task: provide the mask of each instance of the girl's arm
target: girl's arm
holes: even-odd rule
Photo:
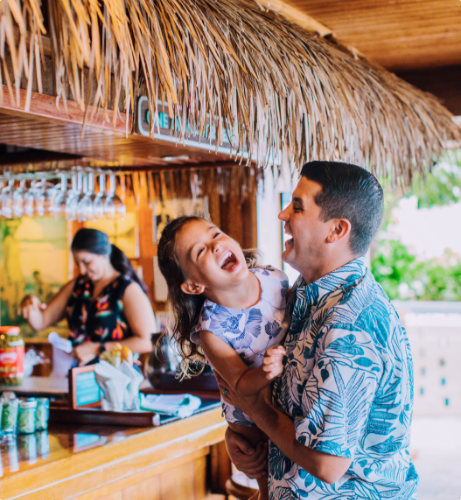
[[[283,369],[283,357],[285,352],[282,346],[278,346],[267,350],[264,357],[262,365],[255,369],[249,369],[234,349],[221,339],[209,331],[201,331],[200,337],[205,353],[212,366],[240,396],[247,396],[257,394],[266,387],[270,385],[271,381],[282,373]]]

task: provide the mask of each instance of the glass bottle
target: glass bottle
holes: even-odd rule
[[[17,432],[20,434],[27,434],[35,432],[35,423],[36,417],[37,401],[32,398],[25,400],[21,400],[19,404],[18,416],[17,427]]]
[[[20,328],[15,326],[5,326],[0,328],[0,384],[7,385],[18,385],[23,381],[24,375],[24,361],[25,351],[24,342],[20,335]]]
[[[41,430],[45,430],[48,428],[49,412],[49,399],[45,398],[37,398],[37,406],[36,413],[35,428],[37,431]]]

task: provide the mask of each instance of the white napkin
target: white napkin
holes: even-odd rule
[[[134,367],[124,360],[121,365],[119,370],[127,376],[130,380],[126,389],[124,393],[124,410],[140,410],[139,392],[139,388],[144,378]]]
[[[58,335],[58,333],[53,331],[49,334],[48,339],[48,340],[52,345],[69,354],[72,352],[72,342],[69,340],[62,337]]]
[[[104,393],[104,397],[102,400],[102,406],[103,410],[123,411],[125,391],[131,379],[120,370],[115,368],[109,363],[105,361],[101,361],[95,365],[95,376],[98,384]]]
[[[200,398],[189,394],[169,395],[147,395],[141,394],[141,409],[163,413],[167,413],[182,418],[188,417],[201,406],[201,402]]]

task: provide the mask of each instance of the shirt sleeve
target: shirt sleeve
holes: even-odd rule
[[[363,330],[351,331],[351,325],[347,325],[349,329],[343,329],[339,326],[325,326],[319,333],[318,357],[313,370],[303,389],[301,405],[304,416],[295,416],[294,421],[297,440],[308,447],[329,454],[353,459],[356,447],[366,427],[369,413],[382,371],[382,362],[370,335]]]

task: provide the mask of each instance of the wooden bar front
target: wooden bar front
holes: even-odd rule
[[[11,499],[44,500],[65,500],[69,499],[88,500],[197,500],[206,499],[211,491],[218,492],[230,472],[230,466],[226,455],[223,451],[223,440],[227,424],[221,415],[221,408],[215,408],[185,419],[149,429],[141,428],[60,425],[52,424],[48,432],[49,442],[49,455],[41,456],[19,444],[16,457],[6,443],[1,446],[3,476],[0,482],[0,499],[5,500]],[[21,438],[20,442],[26,442],[28,438]]]

